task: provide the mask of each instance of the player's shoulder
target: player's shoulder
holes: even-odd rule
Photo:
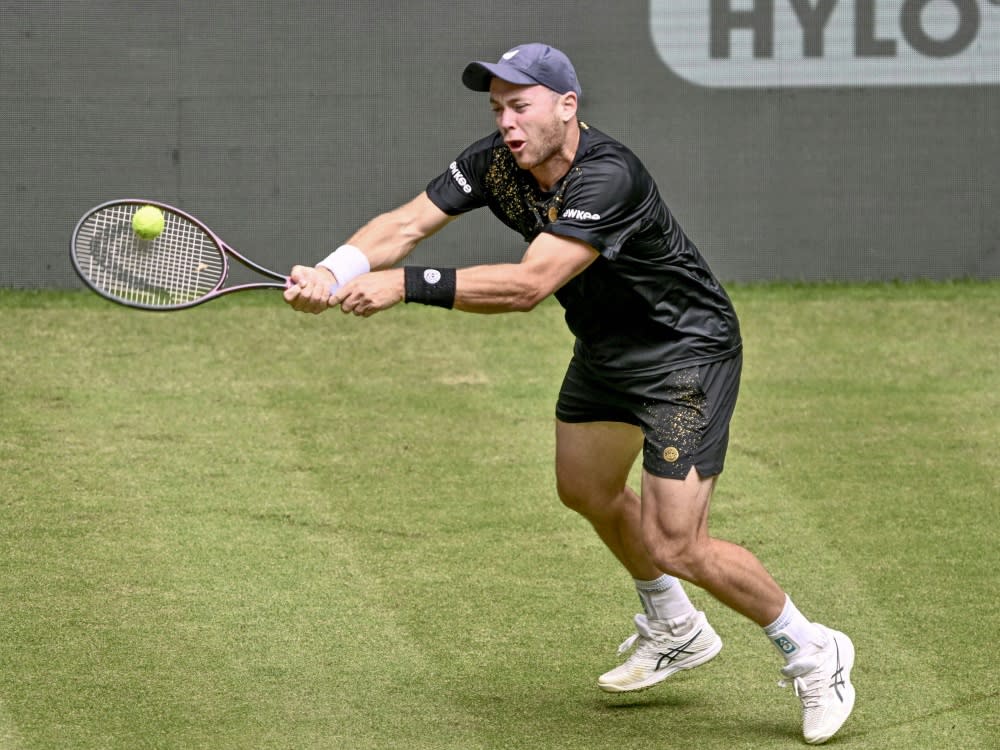
[[[582,182],[592,185],[600,185],[602,190],[613,193],[644,194],[653,187],[652,177],[634,152],[618,140],[595,128],[581,123],[581,142],[576,160],[574,165],[585,178]]]
[[[578,152],[577,165],[585,165],[591,169],[613,172],[624,172],[635,175],[646,171],[644,166],[634,152],[618,140],[598,129],[581,121],[581,146]]]

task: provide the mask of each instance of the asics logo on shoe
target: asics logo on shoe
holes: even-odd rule
[[[839,645],[834,638],[834,643],[836,651],[836,667],[831,677],[831,687],[835,692],[839,700],[843,703],[844,697],[841,690],[846,684],[843,675],[843,666],[840,659],[840,652]]]
[[[684,643],[672,648],[665,653],[661,653],[659,658],[656,664],[655,671],[660,670],[664,665],[669,666],[678,659],[683,656],[692,654],[695,652],[688,649],[703,631],[700,630]]]

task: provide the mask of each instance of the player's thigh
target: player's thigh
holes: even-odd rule
[[[588,422],[567,422],[556,419],[556,473],[560,496],[566,502],[603,502],[618,495],[626,484],[632,466],[642,448],[643,436],[639,427],[621,422],[600,421]]]

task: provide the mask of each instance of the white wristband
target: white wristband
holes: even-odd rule
[[[332,272],[337,282],[334,289],[344,285],[354,278],[370,271],[370,264],[364,253],[358,248],[352,245],[346,244],[339,247],[317,265],[325,268]]]

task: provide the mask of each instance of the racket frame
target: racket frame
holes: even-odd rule
[[[70,255],[74,270],[87,287],[100,296],[110,301],[130,308],[158,312],[176,311],[195,307],[217,298],[234,292],[257,289],[286,289],[290,282],[287,276],[271,270],[252,261],[231,247],[203,222],[185,211],[166,203],[145,199],[126,198],[107,201],[89,209],[77,223],[70,238]],[[134,205],[138,207],[149,205],[177,215],[200,228],[219,249],[222,262],[222,271],[216,285],[199,298],[182,303],[163,305],[147,304],[117,296],[95,285],[82,270],[77,255],[77,239],[80,231],[90,217],[103,210],[119,205]],[[230,268],[230,257],[245,267],[261,275],[281,282],[254,282],[224,287]]]

